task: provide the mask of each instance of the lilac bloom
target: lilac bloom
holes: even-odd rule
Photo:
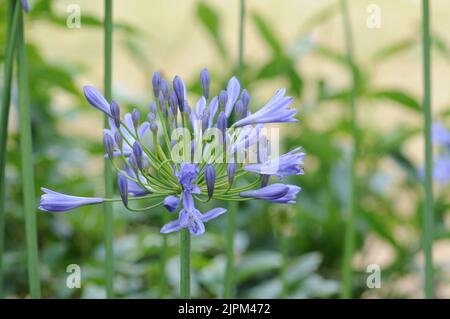
[[[196,182],[195,181],[199,172],[199,168],[196,164],[186,163],[182,163],[178,172],[175,173],[176,176],[180,184],[183,188],[183,190],[189,192],[193,194],[199,194],[200,190],[198,186],[192,183]]]
[[[21,0],[21,4],[23,8],[23,9],[27,14],[29,11],[29,5],[27,0]]]
[[[95,87],[91,86],[84,86],[83,90],[84,92],[85,97],[90,104],[94,107],[111,117],[112,117],[110,110],[110,106],[106,99],[105,98]]]
[[[295,122],[299,121],[294,118],[297,112],[295,108],[288,108],[294,98],[290,97],[285,97],[286,89],[279,89],[275,94],[270,101],[259,110],[253,114],[249,115],[233,124],[236,127],[254,124],[274,123],[287,122]]]
[[[300,187],[294,185],[290,185],[278,183],[276,183],[256,190],[252,190],[240,193],[241,197],[249,198],[253,198],[270,201],[276,203],[287,203],[291,204],[295,203],[295,199],[297,194],[301,189]]]
[[[291,151],[274,159],[268,160],[261,163],[248,165],[244,167],[245,170],[256,173],[264,175],[275,175],[281,178],[292,175],[299,175],[304,173],[303,168],[300,166],[303,165],[303,159],[305,155],[302,151],[300,153],[301,147],[299,147]]]
[[[227,96],[228,96],[225,108],[225,113],[227,117],[231,117],[230,116],[233,110],[233,108],[239,96],[240,90],[240,86],[239,82],[236,77],[233,76],[229,81],[227,87]]]
[[[163,202],[163,206],[170,212],[172,212],[176,210],[178,208],[180,201],[178,196],[170,195],[166,197]]]
[[[49,189],[45,188],[40,189],[45,193],[41,197],[39,208],[40,210],[50,212],[65,212],[81,206],[101,203],[105,201],[105,198],[87,197],[81,197],[68,195],[53,191]]]
[[[168,223],[161,228],[161,233],[169,233],[181,230],[183,228],[188,228],[191,234],[195,236],[199,236],[205,232],[205,228],[204,223],[221,215],[227,211],[223,208],[215,208],[203,214],[197,209],[193,208],[192,210],[188,211],[184,209],[181,210],[178,219]]]

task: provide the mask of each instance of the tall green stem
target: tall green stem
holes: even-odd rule
[[[424,94],[423,103],[424,125],[425,153],[425,179],[424,183],[425,191],[425,201],[423,217],[424,232],[423,239],[423,244],[425,259],[425,298],[433,298],[433,262],[432,249],[433,237],[434,215],[434,210],[432,176],[432,165],[433,161],[432,150],[431,127],[432,118],[431,111],[431,69],[430,46],[430,25],[429,0],[422,0],[422,26],[423,48],[423,90]]]
[[[114,275],[114,265],[113,261],[114,257],[113,244],[113,210],[111,202],[104,202],[104,220],[105,224],[104,228],[105,248],[105,265],[106,287],[106,292],[107,298],[114,298],[114,293],[113,279]],[[110,102],[112,98],[112,34],[113,30],[112,13],[112,0],[105,0],[104,21],[104,84],[105,98]],[[112,198],[113,194],[113,177],[111,165],[108,159],[105,159],[104,164],[104,178],[105,194],[106,198]],[[105,114],[105,127],[108,127],[108,119]]]
[[[190,263],[191,238],[189,230],[187,228],[183,228],[180,233],[180,297],[184,299],[190,298]]]
[[[160,281],[161,279],[160,286],[160,297],[162,298],[166,297],[167,291],[167,286],[166,269],[167,265],[168,247],[168,243],[167,236],[166,234],[162,234],[161,258]],[[170,221],[169,216],[166,211],[162,211],[163,220],[163,224],[165,224],[169,222]]]
[[[236,222],[237,208],[238,204],[235,202],[230,202],[229,205],[227,214],[228,214],[227,234],[226,247],[226,262],[225,277],[223,297],[226,298],[232,298],[234,291],[234,241],[236,230]]]
[[[347,62],[351,70],[352,84],[349,96],[350,116],[353,140],[353,149],[351,161],[350,178],[350,196],[349,200],[350,206],[350,211],[347,218],[344,241],[344,252],[342,268],[342,281],[341,298],[351,298],[352,294],[352,276],[353,278],[352,261],[355,247],[355,221],[357,214],[358,206],[357,197],[357,164],[359,144],[358,137],[357,115],[355,102],[356,98],[357,78],[353,55],[353,40],[350,19],[346,0],[341,0],[340,5],[343,20],[346,48],[346,56]]]
[[[39,272],[36,215],[35,195],[32,144],[31,123],[29,111],[28,71],[25,42],[22,11],[19,11],[19,17],[17,49],[18,73],[19,105],[20,131],[20,150],[22,174],[22,180],[25,220],[27,251],[28,277],[30,293],[32,298],[41,298]]]
[[[3,265],[4,245],[5,213],[5,182],[6,174],[5,170],[6,162],[6,149],[8,130],[8,122],[10,106],[13,60],[14,50],[16,39],[16,33],[20,8],[20,4],[19,1],[10,0],[9,3],[7,25],[7,37],[5,50],[4,71],[4,86],[3,90],[0,114],[0,297],[3,297]]]
[[[238,207],[238,203],[234,202],[230,202],[228,209],[227,241],[226,246],[226,264],[223,295],[224,298],[232,298],[234,291],[234,241],[236,230],[236,216]],[[240,0],[239,27],[239,33],[238,37],[239,41],[238,50],[238,78],[242,86],[244,85],[244,36],[245,14],[245,0]]]
[[[244,83],[243,73],[244,71],[244,56],[243,58],[244,50],[244,34],[245,12],[245,0],[240,0],[240,9],[239,30],[239,54],[238,73],[238,77],[242,86]]]

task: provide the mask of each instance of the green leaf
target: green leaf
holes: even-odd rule
[[[328,21],[334,17],[338,11],[339,6],[335,4],[337,3],[333,3],[321,9],[305,20],[305,21],[302,26],[302,33],[309,32]]]
[[[224,42],[221,36],[220,31],[220,21],[219,17],[217,13],[213,8],[202,1],[197,6],[197,15],[203,25],[212,37],[214,42],[220,53],[223,58],[226,59],[228,54],[225,48]]]
[[[389,45],[376,52],[373,56],[373,60],[380,62],[386,60],[404,52],[410,49],[414,46],[418,44],[416,38],[405,38],[407,39],[399,40],[397,41],[392,44]]]
[[[274,28],[260,15],[256,13],[252,13],[252,17],[258,30],[265,41],[272,50],[273,54],[277,57],[280,57],[284,56],[283,49],[282,45],[278,39],[278,38],[273,32]]]
[[[398,89],[384,89],[368,93],[369,97],[376,99],[387,100],[394,102],[398,104],[406,107],[409,109],[420,112],[421,110],[421,105],[415,97],[408,93],[402,90]]]

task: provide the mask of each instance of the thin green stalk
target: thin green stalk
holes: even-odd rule
[[[39,266],[37,236],[36,213],[34,177],[32,145],[31,123],[29,111],[28,70],[24,35],[23,18],[22,11],[19,11],[19,19],[17,45],[18,78],[19,100],[20,136],[20,151],[22,174],[22,180],[26,233],[28,273],[29,289],[32,298],[41,298],[39,274]]]
[[[424,290],[426,298],[433,298],[434,285],[433,280],[433,265],[432,246],[433,242],[434,210],[432,176],[432,165],[433,161],[432,150],[431,127],[432,118],[431,117],[431,68],[430,45],[430,25],[429,0],[422,0],[422,26],[423,48],[423,86],[424,94],[423,103],[424,125],[425,153],[425,179],[424,183],[425,191],[425,200],[423,220],[424,227],[423,246],[425,258],[425,288]]]
[[[3,297],[3,265],[4,245],[5,213],[5,180],[6,174],[5,170],[6,160],[6,152],[8,120],[9,116],[11,92],[11,88],[14,50],[16,39],[16,33],[20,8],[20,4],[19,1],[10,0],[9,4],[7,20],[7,38],[5,51],[4,70],[4,84],[0,114],[0,297]]]
[[[281,258],[280,276],[281,284],[282,288],[280,297],[285,298],[288,292],[288,284],[286,279],[286,275],[288,259],[288,248],[289,240],[288,236],[281,231],[280,233],[279,240],[280,249],[281,255],[282,260]]]
[[[189,230],[187,228],[183,228],[180,233],[180,297],[184,299],[190,298],[190,254],[191,238]]]
[[[114,283],[113,279],[114,275],[114,265],[113,261],[114,257],[113,244],[113,210],[111,202],[104,202],[104,220],[105,224],[104,228],[105,248],[105,266],[106,288],[106,294],[107,298],[114,298]],[[104,84],[105,98],[110,102],[112,98],[112,34],[113,30],[112,15],[112,0],[105,0],[104,17]],[[111,165],[108,159],[105,159],[104,164],[104,176],[105,194],[106,198],[111,198],[113,195],[113,177]],[[106,128],[108,125],[108,119],[105,114],[104,124]]]
[[[237,202],[230,202],[228,208],[228,213],[227,211],[228,219],[227,231],[226,248],[226,265],[223,298],[232,298],[234,293],[234,242],[236,230]]]
[[[161,278],[160,287],[160,296],[161,298],[165,298],[167,294],[168,288],[167,290],[167,285],[166,270],[167,266],[168,248],[168,239],[166,234],[162,234],[161,261],[161,265],[160,274]],[[165,211],[162,211],[163,220],[163,224],[165,224],[169,222],[170,221],[169,216]]]
[[[351,161],[350,178],[350,211],[347,219],[344,240],[344,252],[342,268],[342,281],[341,298],[351,298],[352,294],[352,279],[353,275],[352,262],[355,247],[355,221],[357,214],[358,206],[357,197],[357,164],[359,144],[358,138],[357,115],[355,102],[356,98],[357,82],[357,77],[353,55],[353,42],[351,26],[347,4],[347,0],[341,0],[340,5],[341,11],[343,18],[346,48],[346,56],[347,62],[351,70],[352,84],[349,97],[350,113],[350,117],[353,141],[353,149]]]
[[[244,83],[243,73],[244,69],[244,56],[243,58],[244,50],[244,34],[245,12],[245,0],[240,0],[240,10],[239,31],[239,56],[238,73],[238,77],[242,86]]]
[[[234,293],[234,241],[236,230],[236,216],[238,208],[238,202],[230,202],[227,213],[228,217],[227,235],[226,254],[226,264],[223,295],[224,298],[232,298]],[[239,38],[238,53],[239,60],[238,63],[238,78],[242,86],[244,85],[244,37],[245,15],[245,0],[240,0],[239,29],[238,40]]]

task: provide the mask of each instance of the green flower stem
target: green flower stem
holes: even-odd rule
[[[431,125],[432,120],[431,115],[431,74],[430,39],[430,23],[429,0],[422,0],[422,26],[423,48],[423,88],[424,94],[423,103],[424,125],[425,153],[425,179],[424,183],[425,191],[425,201],[423,217],[424,232],[423,239],[423,246],[425,258],[425,288],[424,290],[426,298],[433,298],[433,292],[434,288],[433,279],[433,261],[432,250],[433,238],[434,216],[433,188],[432,181],[432,165],[433,161],[432,150]]]
[[[226,265],[223,298],[232,298],[234,293],[234,242],[236,230],[237,202],[230,202],[228,206],[228,223],[227,228],[226,251]]]
[[[5,51],[4,70],[4,85],[1,104],[0,117],[0,297],[3,297],[3,263],[5,219],[5,180],[6,174],[5,170],[6,162],[6,151],[8,122],[10,106],[11,88],[14,49],[16,40],[16,33],[20,8],[20,4],[19,1],[9,0],[7,31],[7,39]]]
[[[244,51],[244,34],[245,12],[245,0],[240,0],[240,10],[239,31],[239,56],[238,73],[238,77],[240,81],[242,86],[243,86],[244,82],[244,77],[243,79],[244,73],[244,55],[243,57]]]
[[[114,298],[114,262],[113,239],[113,210],[111,202],[104,202],[104,223],[105,259],[106,298]],[[104,84],[105,98],[110,102],[112,98],[112,34],[113,30],[112,13],[112,0],[105,0],[104,5]],[[111,198],[113,195],[113,178],[112,169],[109,160],[105,157],[104,164],[104,178],[105,194],[107,198]],[[108,127],[108,119],[105,114],[105,127]]]
[[[234,240],[237,226],[236,225],[236,216],[238,208],[238,203],[237,202],[230,202],[227,215],[228,221],[226,245],[226,264],[223,295],[224,298],[232,298],[234,294]],[[244,77],[244,34],[245,12],[245,0],[240,0],[239,25],[239,33],[238,40],[239,38],[238,54],[239,58],[238,65],[238,77],[243,87],[244,83],[243,81]]]
[[[166,272],[167,267],[168,249],[169,249],[168,242],[168,236],[165,234],[161,234],[162,238],[161,255],[161,262],[160,267],[161,265],[160,274],[161,278],[160,285],[160,298],[164,298],[167,296],[168,290]],[[169,216],[169,215],[166,211],[162,210],[162,217],[163,223],[164,225],[170,221]]]
[[[180,232],[180,297],[184,299],[190,298],[190,254],[191,238],[189,230],[187,228],[183,228]]]
[[[28,273],[28,277],[30,294],[32,298],[41,298],[39,274],[39,266],[37,236],[35,195],[32,144],[31,122],[29,111],[28,71],[27,64],[26,50],[24,38],[23,15],[20,9],[19,18],[17,45],[18,77],[19,101],[20,135],[20,148],[22,175],[22,180],[25,221],[26,238]]]
[[[355,247],[355,221],[358,209],[357,194],[357,164],[359,144],[358,137],[357,117],[355,101],[356,97],[357,76],[353,56],[353,44],[352,33],[348,9],[347,0],[341,0],[340,5],[344,28],[346,48],[346,56],[347,62],[351,70],[352,81],[352,85],[349,96],[350,116],[353,140],[353,149],[351,161],[350,178],[350,196],[349,200],[350,206],[350,211],[347,217],[344,239],[344,253],[342,267],[342,281],[341,298],[351,298],[352,294],[352,276],[353,278],[352,261]]]

